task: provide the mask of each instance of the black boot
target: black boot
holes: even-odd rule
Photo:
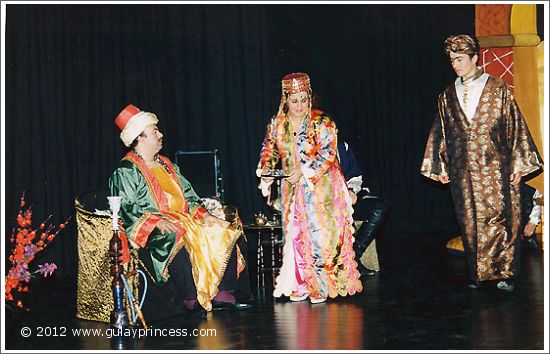
[[[357,270],[358,270],[360,274],[360,278],[363,278],[368,275],[369,271],[362,263],[360,259],[362,254],[361,249],[364,251],[367,248],[360,245],[359,244],[356,239],[356,242],[354,242],[354,250],[356,257],[355,257],[357,264]]]
[[[368,247],[368,244],[361,242],[362,241],[357,239],[354,243],[354,247],[353,248],[356,256],[357,268],[360,274],[360,278],[364,278],[366,276],[375,275],[376,271],[366,268],[362,263],[360,259],[362,255]]]
[[[355,251],[357,257],[361,257],[372,241],[384,218],[385,213],[385,209],[380,208],[371,211],[368,216],[368,220],[365,220],[355,235],[354,251]]]
[[[373,240],[384,218],[387,211],[387,205],[382,199],[368,196],[367,198],[361,197],[354,206],[354,217],[357,220],[364,220],[361,226],[354,235],[355,239],[354,245],[353,247],[358,265],[358,269],[362,276],[375,274],[375,272],[364,267],[361,263],[360,258]]]
[[[374,275],[376,272],[373,270],[366,268],[362,263],[360,259],[374,238],[375,232],[380,224],[366,221],[365,220],[355,235],[355,240],[353,248],[355,253],[356,259],[358,266],[358,270],[360,273],[362,278],[366,276]]]

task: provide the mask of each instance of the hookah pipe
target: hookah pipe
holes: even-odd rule
[[[113,197],[108,197],[109,205],[112,212],[112,222],[113,234],[109,244],[110,268],[110,273],[113,278],[111,285],[114,303],[114,308],[110,315],[110,323],[112,327],[122,329],[129,328],[129,321],[124,301],[124,290],[121,278],[122,277],[123,269],[121,262],[122,248],[122,242],[119,235],[118,214],[120,207],[121,197],[111,196]]]
[[[124,275],[124,271],[121,260],[122,252],[122,241],[119,234],[120,230],[118,219],[118,213],[120,209],[120,204],[122,197],[113,196],[107,197],[113,216],[112,220],[113,235],[110,241],[109,248],[110,262],[111,260],[110,272],[113,277],[111,287],[113,292],[114,308],[111,314],[111,326],[118,328],[129,328],[129,321],[124,301],[124,287],[133,307],[132,312],[134,313],[133,322],[138,316],[144,328],[148,328],[141,310],[140,305],[134,297]],[[145,297],[147,289],[147,280],[143,273],[144,272],[138,271],[142,274],[145,281],[145,288],[142,300],[142,304]],[[132,276],[136,275],[135,271],[126,274]]]
[[[133,306],[133,315],[134,313],[133,321],[135,321],[136,317],[139,317],[140,321],[145,329],[149,328],[146,323],[140,307],[141,306],[132,294],[129,286],[124,275],[120,275],[126,289],[129,299]],[[142,299],[144,299],[146,294],[147,288],[147,281],[142,271],[138,271],[143,277],[145,281],[145,288],[144,293]],[[137,272],[135,271],[131,271],[126,274],[134,277]]]

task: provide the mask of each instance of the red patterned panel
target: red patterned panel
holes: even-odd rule
[[[510,23],[512,4],[499,5],[477,4],[475,7],[476,13],[475,17],[476,23],[476,36],[478,37],[482,36],[503,35],[510,34]]]
[[[513,87],[513,49],[509,47],[507,48],[482,48],[480,51],[480,56],[478,64],[482,67],[485,72],[492,75],[503,79]]]

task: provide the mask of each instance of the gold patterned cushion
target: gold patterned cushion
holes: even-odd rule
[[[76,218],[78,233],[78,265],[77,288],[77,307],[76,316],[82,319],[106,322],[110,322],[110,315],[113,308],[113,299],[111,287],[112,277],[110,273],[109,243],[113,233],[111,224],[110,209],[98,209],[93,206],[107,206],[106,191],[86,193],[75,200]],[[136,275],[127,279],[133,291],[133,295],[137,297],[138,280]],[[131,263],[125,266],[126,271],[137,268],[134,262],[138,260],[136,254],[133,254]],[[129,311],[130,302],[126,302],[126,307]]]

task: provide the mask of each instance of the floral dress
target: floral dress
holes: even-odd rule
[[[320,111],[315,110],[304,119],[299,131],[294,137],[287,115],[279,115],[270,122],[261,152],[259,167],[272,169],[280,159],[285,172],[299,167],[304,177],[295,185],[286,182],[282,182],[283,230],[284,239],[283,254],[283,263],[275,285],[274,296],[297,294],[307,294],[312,298],[321,298],[351,295],[362,290],[362,286],[353,249],[353,210],[346,183],[337,160],[337,139],[336,126],[329,116]]]

